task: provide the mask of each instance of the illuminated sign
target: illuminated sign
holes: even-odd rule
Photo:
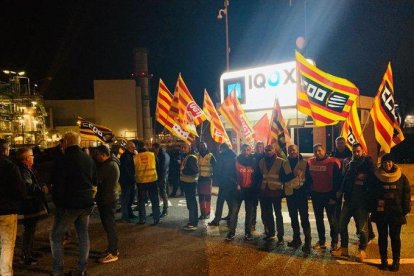
[[[221,75],[220,82],[221,102],[234,90],[243,107],[246,111],[251,110],[266,109],[273,108],[275,97],[278,96],[280,106],[296,106],[296,61],[290,62],[231,72],[227,72]]]

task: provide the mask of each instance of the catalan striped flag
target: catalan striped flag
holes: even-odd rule
[[[176,85],[173,99],[171,107],[169,111],[169,116],[179,123],[182,128],[196,136],[198,136],[196,129],[196,127],[204,121],[206,117],[203,111],[197,104],[194,100],[191,94],[183,80],[180,73]]]
[[[361,145],[365,153],[368,153],[368,151],[366,143],[362,132],[361,125],[357,110],[356,103],[354,103],[351,109],[349,116],[342,127],[341,136],[345,139],[347,147],[351,150],[352,150],[352,145],[356,143],[362,144]]]
[[[274,107],[272,111],[272,118],[270,124],[270,130],[269,134],[268,143],[274,146],[278,155],[286,158],[286,145],[291,143],[291,139],[282,114],[278,99],[276,97]]]
[[[231,145],[230,140],[222,123],[214,105],[211,99],[206,90],[204,90],[204,95],[203,110],[205,114],[208,121],[210,121],[210,132],[212,139],[216,142],[220,144],[225,143]]]
[[[103,126],[97,125],[78,116],[77,121],[77,122],[79,126],[81,138],[86,139],[98,140],[97,139],[97,138],[103,142],[107,143],[111,142],[114,137],[112,130],[108,128]]]
[[[347,119],[353,104],[359,94],[358,88],[351,82],[345,79],[331,75],[319,69],[310,63],[298,52],[296,52],[296,62],[298,79],[297,86],[297,106],[298,110],[307,115],[311,116],[317,126],[333,125],[339,121],[343,121]]]
[[[173,96],[164,83],[160,78],[159,85],[158,94],[155,115],[157,121],[169,131],[173,135],[182,140],[188,144],[191,144],[194,138],[190,133],[182,129],[179,124],[172,119],[168,114],[173,98]]]
[[[242,138],[242,140],[248,143],[253,143],[254,141],[253,135],[254,131],[239,101],[236,96],[236,91],[234,90],[230,95],[226,97],[222,104],[219,106],[218,110],[220,113],[227,121],[232,127],[235,132]]]
[[[395,110],[393,79],[391,64],[389,63],[388,65],[382,81],[379,87],[377,94],[374,99],[374,103],[370,113],[374,123],[376,141],[380,144],[382,153],[390,153],[392,147],[403,141],[405,139],[397,118]]]

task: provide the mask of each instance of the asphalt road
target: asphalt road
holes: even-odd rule
[[[88,275],[250,275],[374,275],[389,274],[414,275],[414,252],[413,248],[414,240],[414,216],[408,215],[408,225],[402,227],[402,259],[399,273],[383,272],[376,267],[375,263],[379,263],[378,245],[376,239],[367,247],[367,261],[361,264],[349,259],[336,259],[331,257],[329,252],[314,251],[308,256],[304,256],[300,249],[294,250],[285,245],[278,248],[274,242],[266,242],[262,240],[263,226],[259,218],[253,241],[244,242],[244,206],[242,206],[235,240],[231,242],[224,242],[227,231],[226,222],[222,221],[219,227],[207,227],[207,221],[201,221],[197,230],[193,232],[187,232],[181,229],[188,221],[188,212],[186,208],[184,198],[170,198],[169,214],[158,226],[151,226],[152,218],[147,218],[148,225],[137,225],[133,223],[117,223],[120,256],[117,262],[106,264],[100,264],[96,261],[100,254],[106,247],[106,236],[96,213],[92,217],[90,227],[91,253],[88,268]],[[15,275],[48,275],[51,271],[51,258],[48,234],[52,224],[52,217],[40,222],[35,243],[35,250],[42,254],[37,265],[28,267],[22,265],[20,260],[21,242],[18,237],[15,254]],[[65,246],[65,271],[75,268],[77,259],[77,243],[75,233],[71,242]],[[285,201],[283,204],[283,209],[285,236],[285,242],[292,240],[292,231]],[[357,254],[355,228],[352,221],[349,227],[350,233],[350,254]],[[317,241],[317,232],[312,208],[309,203],[313,243]],[[326,220],[327,236],[327,243],[329,244],[328,222]],[[212,206],[215,206],[216,196],[212,197]],[[23,227],[19,225],[19,236]],[[391,257],[390,244],[389,246],[389,257]],[[260,207],[257,215],[260,219]],[[228,214],[225,206],[224,214]],[[150,206],[146,211],[150,213]]]

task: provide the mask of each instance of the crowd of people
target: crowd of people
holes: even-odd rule
[[[135,218],[140,225],[147,224],[146,203],[150,200],[152,211],[152,225],[158,225],[168,214],[168,198],[177,196],[178,188],[185,197],[188,211],[188,223],[182,227],[187,231],[197,230],[200,220],[210,220],[212,188],[214,182],[219,188],[214,217],[207,227],[217,227],[222,220],[227,220],[228,230],[225,240],[230,242],[235,238],[239,211],[243,201],[246,213],[244,231],[245,241],[253,240],[257,222],[257,208],[260,202],[261,217],[264,227],[264,240],[270,242],[275,241],[277,246],[284,246],[284,227],[282,211],[282,199],[286,198],[293,236],[286,246],[302,250],[306,256],[313,250],[326,250],[327,246],[324,219],[325,212],[329,223],[330,253],[335,257],[348,256],[349,232],[348,226],[352,217],[355,221],[356,231],[359,239],[357,259],[362,262],[366,257],[366,247],[374,237],[371,221],[377,224],[379,250],[381,258],[380,270],[399,271],[401,245],[400,232],[411,207],[410,187],[407,178],[393,160],[390,154],[383,155],[379,168],[365,152],[360,144],[354,144],[351,152],[346,146],[343,137],[336,138],[336,149],[330,157],[321,143],[313,145],[313,156],[305,160],[296,145],[288,145],[286,158],[279,157],[274,146],[258,142],[253,150],[251,145],[243,144],[239,156],[226,144],[221,144],[217,156],[210,152],[206,143],[200,142],[195,149],[186,143],[168,150],[156,142],[149,150],[143,141],[128,141],[120,158],[111,152],[108,146],[102,144],[89,152],[80,147],[80,135],[74,132],[67,132],[53,153],[53,157],[48,165],[49,176],[45,178],[36,173],[34,149],[19,148],[13,158],[9,158],[10,146],[6,140],[0,140],[0,236],[1,249],[0,268],[1,275],[14,275],[12,267],[18,218],[24,226],[22,237],[22,260],[25,265],[34,265],[37,261],[33,246],[36,227],[40,219],[50,213],[45,194],[51,193],[55,208],[53,226],[50,232],[50,242],[52,257],[52,275],[63,275],[64,244],[65,236],[73,224],[76,231],[79,245],[79,256],[76,270],[72,271],[70,275],[86,275],[90,244],[88,229],[90,216],[96,205],[109,245],[98,262],[107,263],[118,261],[119,255],[115,216],[117,203],[116,186],[120,184],[121,222],[132,223]],[[308,205],[310,199],[315,217],[318,240],[312,244]],[[388,266],[387,245],[390,235],[393,263]],[[223,218],[223,209],[226,201],[230,213]],[[138,216],[134,215],[133,206],[136,199],[138,203]],[[172,186],[172,192],[168,195],[168,185]],[[300,225],[302,229],[304,239],[302,244]]]

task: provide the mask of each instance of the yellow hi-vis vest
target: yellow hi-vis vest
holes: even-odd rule
[[[267,169],[264,158],[260,160],[259,166],[262,174],[263,175],[263,179],[261,185],[261,190],[265,190],[266,186],[267,186],[269,190],[282,190],[283,188],[282,182],[280,181],[279,174],[282,165],[285,171],[288,175],[291,171],[289,164],[286,160],[282,159],[283,158],[276,157],[274,162],[270,170]]]
[[[152,152],[146,151],[148,152],[143,152],[139,153],[134,156],[135,174],[136,182],[140,184],[155,182],[158,179],[156,169],[156,161],[155,154]]]
[[[184,176],[183,171],[186,165],[188,158],[193,157],[198,162],[197,156],[193,154],[188,154],[183,160],[181,164],[180,171],[180,181],[182,181],[188,183],[193,183],[197,181],[199,176],[199,174],[198,173],[194,175],[185,175]]]
[[[211,158],[213,157],[212,153],[208,153],[203,157],[199,154],[198,153],[199,170],[200,176],[205,177],[211,177],[213,174],[213,168],[211,164]]]

